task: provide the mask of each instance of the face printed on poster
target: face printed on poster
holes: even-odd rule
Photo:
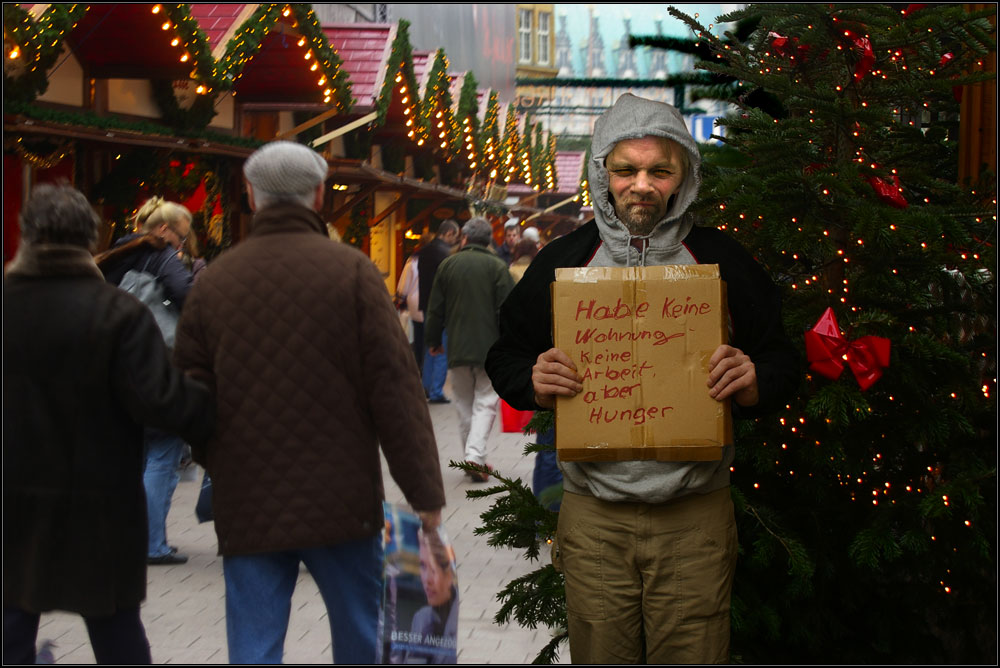
[[[423,531],[418,515],[408,510],[385,502],[384,553],[385,557],[383,605],[379,625],[379,663],[442,664],[457,662],[457,627],[459,600],[454,550],[442,525],[432,531]]]

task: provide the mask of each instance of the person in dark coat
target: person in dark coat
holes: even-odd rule
[[[134,220],[139,232],[127,235],[118,241],[112,249],[97,256],[96,261],[110,283],[120,285],[129,270],[144,271],[154,276],[171,304],[169,308],[180,312],[193,281],[192,272],[181,259],[180,252],[187,244],[192,218],[185,206],[153,196],[139,208]],[[179,467],[185,448],[183,440],[172,434],[155,429],[147,429],[145,436],[144,486],[146,491],[149,536],[147,550],[147,563],[154,565],[184,564],[188,559],[167,542],[166,525],[173,495],[180,477]]]
[[[214,520],[225,580],[227,646],[232,664],[281,663],[291,603],[302,563],[310,571],[326,605],[336,663],[372,664],[376,657],[379,602],[382,596],[383,462],[427,530],[439,526],[445,495],[434,431],[413,355],[383,278],[371,259],[350,245],[330,240],[321,216],[328,164],[323,157],[302,144],[275,140],[256,150],[243,165],[254,218],[247,238],[212,261],[193,286],[178,325],[174,360],[215,388],[219,427],[205,447],[191,448],[194,460],[204,465],[212,480]]]
[[[461,249],[442,263],[436,274],[425,319],[425,341],[431,356],[446,357],[459,421],[459,436],[464,452],[465,462],[489,469],[486,459],[487,446],[498,409],[499,399],[483,366],[491,345],[498,339],[497,312],[514,283],[508,267],[488,247],[491,234],[491,225],[485,218],[475,217],[463,224]],[[488,474],[483,470],[467,472],[475,482],[487,482]],[[449,331],[451,338],[446,351],[442,345],[444,330]]]
[[[425,318],[429,304],[431,291],[437,270],[441,263],[451,255],[460,238],[460,230],[458,224],[451,220],[445,220],[439,226],[433,240],[416,253],[418,264],[418,299],[419,309]],[[446,356],[430,356],[425,343],[422,367],[422,377],[424,388],[430,403],[441,404],[450,403],[442,391],[447,378],[448,368]],[[442,348],[447,351],[447,332],[442,337]],[[425,323],[420,322],[420,336],[422,340]]]
[[[89,252],[97,240],[98,218],[83,195],[70,186],[45,184],[36,187],[20,215],[22,246],[5,271],[3,286],[3,547],[4,663],[33,663],[40,613],[55,609],[83,615],[98,663],[147,664],[152,661],[139,610],[146,593],[146,509],[142,478],[144,425],[177,432],[194,444],[207,440],[213,428],[214,404],[207,388],[175,370],[151,312],[140,301],[105,281]]]

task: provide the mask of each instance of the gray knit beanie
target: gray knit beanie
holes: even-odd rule
[[[328,168],[326,160],[313,150],[301,144],[289,141],[272,141],[256,151],[246,160],[243,171],[246,178],[255,189],[276,195],[308,193],[325,180]]]

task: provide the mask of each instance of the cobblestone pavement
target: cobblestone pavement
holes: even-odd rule
[[[481,513],[489,507],[491,499],[466,499],[465,491],[477,486],[460,470],[449,467],[449,461],[463,459],[454,406],[446,404],[429,405],[436,433],[447,497],[443,521],[456,550],[460,591],[459,664],[529,664],[550,637],[548,629],[529,630],[513,624],[499,626],[492,621],[500,605],[495,595],[508,581],[538,567],[524,559],[522,552],[489,547],[485,537],[472,534]],[[141,610],[155,663],[192,664],[228,663],[225,633],[224,583],[213,523],[198,524],[193,511],[200,486],[201,470],[193,465],[178,485],[168,520],[168,538],[190,561],[181,565],[148,567],[148,597]],[[303,568],[295,591],[283,662],[298,664],[331,663],[332,649],[324,604],[308,572]],[[43,615],[38,636],[39,643],[46,639],[54,641],[53,654],[57,663],[95,663],[82,619],[72,614],[56,612]],[[488,462],[506,476],[518,477],[530,484],[533,459],[523,456],[523,444],[530,439],[522,434],[501,432],[499,411],[488,449]],[[388,501],[403,502],[402,495],[383,466]],[[559,660],[569,663],[568,648],[563,648]]]

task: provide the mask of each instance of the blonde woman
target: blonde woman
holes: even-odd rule
[[[191,214],[184,206],[154,196],[140,207],[133,220],[138,231],[120,239],[111,250],[95,258],[107,281],[116,285],[120,284],[125,274],[131,270],[143,271],[154,275],[163,288],[165,295],[179,312],[192,285],[192,274],[181,259],[179,252],[184,246],[191,227]],[[168,544],[166,534],[166,521],[174,491],[179,480],[178,468],[184,449],[184,441],[173,435],[148,427],[145,432],[146,458],[144,472],[144,484],[146,492],[149,537],[148,541],[147,562],[152,565],[185,563],[188,559]]]

